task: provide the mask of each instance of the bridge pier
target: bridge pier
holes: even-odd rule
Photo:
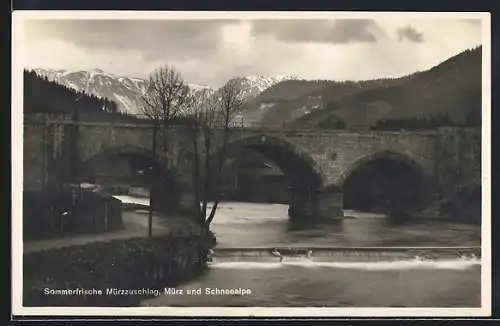
[[[312,189],[308,189],[289,187],[291,194],[290,206],[288,211],[291,222],[305,223],[308,224],[336,220],[343,217],[343,200],[342,193],[338,190]]]
[[[344,216],[343,207],[343,196],[342,192],[338,189],[322,189],[316,192],[317,200],[317,214],[323,219],[331,220],[332,219],[339,219]]]

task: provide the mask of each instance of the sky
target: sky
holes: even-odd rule
[[[105,19],[77,19],[74,14],[72,19],[36,19],[22,20],[22,63],[24,67],[40,67],[56,69],[99,69],[121,76],[145,78],[159,65],[168,64],[173,65],[189,83],[218,87],[232,77],[247,75],[292,75],[306,79],[357,80],[400,76],[427,69],[466,49],[476,47],[482,43],[481,24],[480,19],[451,18],[394,16],[366,16],[351,18],[330,16],[319,19],[308,17],[302,19],[277,17],[262,19],[233,16],[215,19],[146,19],[114,18],[109,16]]]

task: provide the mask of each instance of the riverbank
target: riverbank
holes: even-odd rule
[[[140,301],[156,295],[166,287],[173,286],[190,280],[203,273],[206,267],[207,253],[215,243],[215,239],[199,226],[185,219],[176,218],[166,219],[155,217],[153,227],[153,237],[147,238],[147,215],[140,212],[124,212],[124,229],[106,234],[90,234],[67,238],[28,242],[24,244],[23,271],[23,305],[31,306],[137,306]]]
[[[51,249],[73,246],[82,245],[94,242],[104,242],[112,240],[147,237],[148,233],[148,212],[145,210],[134,210],[123,210],[122,215],[122,228],[118,230],[109,232],[79,234],[62,237],[42,239],[42,240],[25,241],[23,245],[23,253],[28,253]],[[169,233],[174,233],[181,232],[189,222],[183,219],[171,218],[162,218],[155,214],[152,219],[152,230],[153,235],[158,236],[165,235]]]

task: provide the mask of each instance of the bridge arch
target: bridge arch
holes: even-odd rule
[[[89,158],[79,163],[78,170],[78,178],[80,182],[88,182],[103,185],[103,189],[108,192],[121,192],[133,194],[133,189],[142,189],[148,192],[152,189],[152,203],[155,207],[168,210],[177,208],[179,199],[180,189],[178,183],[178,177],[173,171],[169,169],[166,158],[161,153],[157,153],[153,159],[152,151],[145,148],[137,146],[126,145],[120,146],[109,147],[95,154]]]
[[[339,184],[344,194],[344,208],[351,209],[374,211],[380,211],[386,213],[397,211],[407,213],[423,208],[429,201],[436,188],[432,177],[427,173],[423,167],[405,154],[392,151],[381,151],[365,156],[352,164],[348,170],[341,176]]]
[[[232,135],[227,143],[225,164],[221,182],[223,183],[219,193],[223,201],[244,201],[254,202],[288,204],[290,208],[297,202],[298,198],[322,188],[324,183],[325,177],[320,167],[309,154],[302,149],[282,138],[266,134],[255,134],[251,135]],[[219,142],[212,151],[214,160],[218,158],[222,147]]]
[[[244,148],[254,150],[260,153],[276,164],[282,171],[290,186],[297,188],[319,189],[323,187],[325,176],[321,168],[308,153],[284,139],[274,136],[264,134],[239,138],[230,140],[227,145],[227,153],[239,148]]]
[[[90,157],[85,159],[81,164],[84,165],[91,162],[96,159],[103,156],[131,155],[141,156],[153,159],[152,151],[150,149],[146,149],[145,147],[129,145],[122,146],[113,146],[107,147],[102,150],[95,153]],[[156,153],[155,157],[155,161],[156,161],[162,165],[166,166],[166,161],[164,157],[161,153]]]

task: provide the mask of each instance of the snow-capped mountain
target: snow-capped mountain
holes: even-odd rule
[[[55,70],[43,68],[30,69],[52,81],[54,81],[67,87],[103,98],[107,98],[111,100],[115,101],[120,111],[134,114],[139,112],[142,106],[142,97],[146,90],[148,84],[145,80],[138,78],[119,76],[105,72],[99,69],[70,71],[72,70]],[[195,91],[210,89],[210,87],[196,84],[189,84],[190,88]]]
[[[57,70],[42,68],[32,68],[38,74],[67,87],[103,98],[107,98],[116,102],[120,111],[134,114],[139,112],[141,106],[142,108],[142,96],[146,90],[147,83],[144,79],[120,76],[105,72],[99,69],[85,70]],[[234,78],[243,87],[244,96],[248,99],[254,98],[264,90],[275,84],[288,79],[295,79],[291,76],[276,76],[272,77],[262,76],[247,76]],[[194,84],[188,84],[193,91],[212,90],[209,86]]]
[[[238,77],[231,79],[240,83],[243,91],[244,96],[249,100],[254,98],[262,92],[268,88],[280,82],[287,80],[295,79],[297,78],[293,76],[281,75],[276,76],[248,76]]]

